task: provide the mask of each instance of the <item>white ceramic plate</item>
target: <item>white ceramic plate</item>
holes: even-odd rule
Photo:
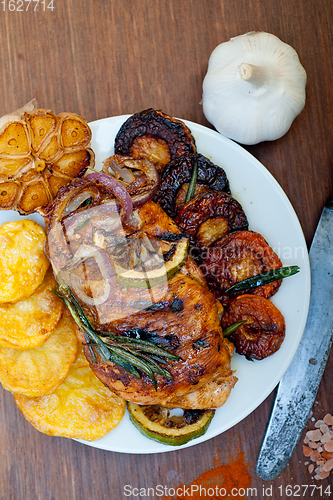
[[[263,360],[251,362],[236,354],[232,360],[232,367],[236,372],[238,381],[225,405],[217,410],[214,419],[205,435],[180,447],[173,447],[159,444],[142,436],[130,422],[127,413],[117,428],[103,438],[94,442],[80,441],[86,444],[98,448],[117,452],[132,453],[161,453],[191,446],[209,439],[227,430],[242,420],[261,404],[276,386],[288,367],[295,353],[302,336],[308,312],[310,292],[310,273],[307,249],[302,230],[294,210],[282,189],[265,167],[246,151],[234,142],[203,126],[184,120],[195,138],[198,151],[226,171],[230,184],[232,194],[241,204],[248,218],[250,230],[261,233],[281,259],[284,265],[299,265],[302,271],[296,275],[286,279],[272,301],[284,315],[286,322],[286,337],[279,351],[272,356]],[[93,134],[92,147],[96,154],[96,168],[100,167],[103,160],[113,154],[114,138],[120,127],[129,115],[98,120],[90,124]],[[20,216],[14,212],[0,212],[0,222],[11,220],[19,220]],[[28,216],[41,223],[38,215]]]

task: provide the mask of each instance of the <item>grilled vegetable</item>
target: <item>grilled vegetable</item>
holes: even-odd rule
[[[179,226],[183,231],[191,236],[191,245],[202,249],[213,246],[214,242],[225,236],[229,233],[248,229],[248,223],[247,218],[239,202],[224,192],[210,192],[201,194],[191,202],[187,203],[177,217],[177,221]]]
[[[180,446],[204,434],[207,430],[215,413],[215,410],[184,410],[182,415],[172,415],[172,411],[166,408],[155,405],[141,406],[128,401],[127,406],[131,422],[134,424],[143,435],[157,442],[172,446]]]
[[[146,246],[145,258],[140,261],[139,269],[127,269],[115,264],[115,270],[117,277],[117,282],[124,286],[129,286],[139,288],[150,288],[155,285],[164,283],[177,273],[186,260],[188,247],[188,238],[183,238],[172,244],[170,250],[170,259],[167,254],[164,261],[163,256],[153,248],[149,240],[148,243],[152,249],[150,253]],[[143,248],[146,240],[142,240],[141,249]],[[154,264],[149,268],[150,263]]]
[[[230,301],[238,295],[246,292],[246,290],[225,293],[230,287],[244,280],[257,275],[274,269],[278,269],[282,267],[282,262],[265,240],[259,233],[247,231],[237,231],[226,236],[218,241],[211,247],[207,249],[201,265],[201,269],[205,275],[208,282],[217,299],[221,301],[223,305],[227,305]],[[275,281],[250,288],[251,293],[268,298],[275,294],[281,285],[282,280],[280,279]]]
[[[243,355],[250,360],[254,359],[260,360],[269,356],[276,352],[280,348],[285,336],[285,322],[283,316],[273,303],[263,297],[245,294],[239,296],[233,300],[224,313],[221,320],[222,328],[225,329],[231,325],[238,322],[245,322],[239,325],[237,329],[228,336],[229,340],[234,343],[235,347],[237,353]]]
[[[192,194],[193,199],[203,192],[212,191],[219,191],[230,192],[228,179],[223,169],[213,163],[202,155],[198,154],[185,155],[170,162],[163,172],[161,179],[161,184],[154,200],[158,202],[170,217],[175,218],[182,208],[183,208],[195,165],[197,166],[197,175],[194,192]]]
[[[115,139],[115,153],[120,155],[129,156],[136,158],[146,158],[155,164],[158,170],[162,170],[165,165],[175,158],[182,155],[195,153],[196,149],[194,140],[189,129],[183,122],[165,114],[161,111],[157,111],[151,108],[132,115],[122,126]]]
[[[150,200],[154,195],[158,188],[160,180],[159,175],[153,163],[147,159],[132,159],[134,158],[118,155],[113,155],[105,160],[103,163],[103,172],[112,175],[117,180],[121,181],[125,186],[132,199],[133,207],[135,208]]]

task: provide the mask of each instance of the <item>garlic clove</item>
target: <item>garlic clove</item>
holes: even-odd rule
[[[209,60],[208,70],[203,82],[203,96],[202,101],[204,114],[209,122],[213,124],[220,133],[242,144],[255,144],[262,141],[279,139],[288,131],[294,119],[304,109],[305,99],[306,73],[295,50],[274,35],[263,32],[251,32],[231,39],[217,46],[212,53]]]

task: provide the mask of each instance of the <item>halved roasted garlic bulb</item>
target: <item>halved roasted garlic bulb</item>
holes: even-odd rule
[[[26,105],[13,113],[3,116],[0,120],[0,210],[16,210],[22,214],[28,214],[47,206],[55,197],[60,187],[68,183],[75,177],[83,176],[88,167],[94,166],[94,154],[90,147],[91,131],[84,119],[74,113],[61,113],[56,115],[50,110],[37,108],[37,103],[35,98]]]

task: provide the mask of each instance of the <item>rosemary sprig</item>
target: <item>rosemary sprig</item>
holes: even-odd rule
[[[188,188],[185,201],[185,204],[190,201],[193,197],[195,190],[197,181],[198,169],[198,163],[196,160],[194,164],[191,179]]]
[[[299,266],[295,265],[271,270],[256,276],[248,278],[244,280],[239,282],[225,290],[225,293],[229,293],[243,290],[256,287],[262,285],[291,276],[299,272],[300,270]]]
[[[94,347],[103,361],[112,361],[125,369],[139,379],[141,376],[138,369],[147,374],[151,379],[156,391],[157,386],[154,374],[159,374],[173,380],[173,378],[169,371],[165,368],[160,366],[159,363],[168,363],[164,360],[179,360],[180,358],[174,354],[149,341],[127,337],[110,332],[99,331],[94,328],[68,285],[62,284],[57,287],[56,294],[65,304],[69,309],[74,320],[85,336],[86,344],[89,348],[95,363],[97,361],[93,347]]]
[[[230,336],[233,333],[243,324],[247,322],[248,321],[244,320],[232,324],[223,329],[223,336],[226,337]]]

